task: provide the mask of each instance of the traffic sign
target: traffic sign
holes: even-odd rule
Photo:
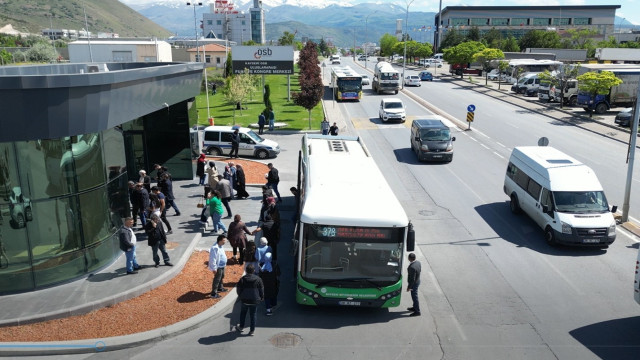
[[[475,105],[471,104],[469,106],[468,104],[467,111],[470,112],[474,112],[476,108]]]
[[[474,118],[474,112],[470,111],[467,114],[467,122],[473,122]]]

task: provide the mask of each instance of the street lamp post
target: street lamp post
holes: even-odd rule
[[[405,67],[406,69],[406,45],[408,38],[408,23],[409,7],[412,3],[415,0],[411,0],[409,1],[405,0],[406,6],[406,15],[405,28],[404,49],[403,62],[402,83],[402,89],[404,89]]]
[[[365,64],[365,70],[367,67],[367,61],[368,57],[367,46],[367,39],[368,33],[367,29],[368,17],[376,13],[378,11],[375,11],[370,14],[366,16],[365,21],[365,39],[364,46]],[[355,53],[355,48],[354,51]]]
[[[200,56],[198,40],[197,22],[196,13],[196,6],[202,6],[202,2],[186,2],[187,7],[188,6],[193,6],[194,20],[194,27],[196,44],[197,54],[197,62],[200,62]]]

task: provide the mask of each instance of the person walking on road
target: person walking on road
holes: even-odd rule
[[[266,185],[271,188],[276,195],[278,199],[277,202],[282,202],[281,197],[278,190],[279,179],[279,175],[278,170],[274,167],[272,163],[268,163],[269,173],[268,171],[267,178],[267,183]]]
[[[157,186],[153,186],[151,189],[153,194],[157,197],[158,201],[159,208],[160,214],[160,218],[165,225],[167,226],[167,230],[166,234],[172,234],[172,228],[167,218],[166,217],[166,200],[165,202],[166,197],[164,195]]]
[[[204,185],[206,176],[205,169],[206,162],[205,155],[203,152],[199,157],[197,161],[197,165],[196,174],[199,178],[199,185]]]
[[[223,247],[224,247],[227,239],[225,235],[219,235],[216,242],[210,249],[208,267],[214,274],[212,284],[211,297],[216,299],[222,297],[217,292],[225,292],[228,290],[223,287],[223,281],[227,262],[227,258]]]
[[[237,199],[245,199],[249,197],[250,196],[248,192],[246,190],[246,176],[244,172],[244,170],[241,164],[237,164],[236,167],[236,195]]]
[[[259,275],[263,282],[264,286],[264,298],[266,310],[266,315],[269,316],[273,315],[273,309],[277,304],[277,297],[279,290],[279,281],[278,277],[280,272],[277,263],[272,263],[272,255],[270,252],[265,254],[264,262],[261,267]]]
[[[241,304],[241,309],[239,323],[235,326],[235,330],[240,333],[242,333],[244,329],[246,316],[249,312],[250,324],[250,330],[248,334],[250,336],[254,335],[257,317],[257,306],[264,298],[264,285],[260,277],[254,274],[256,268],[251,264],[246,267],[246,274],[237,282],[237,291]]]
[[[133,224],[133,219],[134,218],[130,217],[125,218],[123,226],[119,229],[119,237],[120,249],[125,252],[126,270],[126,274],[137,274],[139,269],[142,267],[138,264],[136,256],[136,244],[137,240],[132,228]]]
[[[158,184],[162,192],[166,198],[167,209],[172,207],[175,211],[175,215],[178,216],[181,214],[180,211],[175,202],[175,197],[173,193],[173,187],[171,177],[169,173],[165,171],[162,173],[162,177]]]
[[[152,247],[152,253],[154,262],[156,268],[159,267],[160,261],[158,254],[158,249],[162,253],[164,264],[167,266],[172,266],[174,265],[170,262],[170,258],[166,250],[167,237],[158,215],[153,214],[145,227],[145,231],[148,236],[148,245]]]
[[[209,191],[216,189],[216,187],[218,183],[218,173],[217,168],[214,161],[209,161],[209,165],[206,169],[205,171],[208,177],[207,183],[204,187],[204,198],[206,199],[208,195]]]
[[[221,197],[221,201],[226,209],[227,213],[227,218],[231,218],[233,215],[229,203],[232,200],[233,192],[230,181],[225,178],[221,175],[218,175],[218,183],[215,189],[220,193]]]
[[[412,312],[409,316],[421,316],[418,294],[418,290],[420,283],[421,263],[418,261],[416,261],[416,256],[414,253],[410,253],[408,256],[410,263],[408,267],[408,282],[407,291],[411,291],[411,297],[413,302],[413,306],[406,309]]]
[[[210,214],[212,218],[213,226],[212,232],[216,234],[220,228],[223,232],[223,236],[227,234],[227,230],[221,219],[222,219],[223,210],[220,192],[216,190],[212,190],[214,191],[210,192],[206,201],[206,205],[210,210]]]

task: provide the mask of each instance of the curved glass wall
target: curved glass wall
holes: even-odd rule
[[[26,291],[71,280],[108,264],[119,254],[116,232],[122,223],[122,218],[129,214],[127,179],[123,134],[117,128],[101,132],[55,139],[6,143],[0,143],[0,293]]]

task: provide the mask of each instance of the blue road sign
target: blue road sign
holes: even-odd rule
[[[475,105],[471,104],[472,105],[468,105],[467,110],[469,112],[474,112],[475,110]]]

